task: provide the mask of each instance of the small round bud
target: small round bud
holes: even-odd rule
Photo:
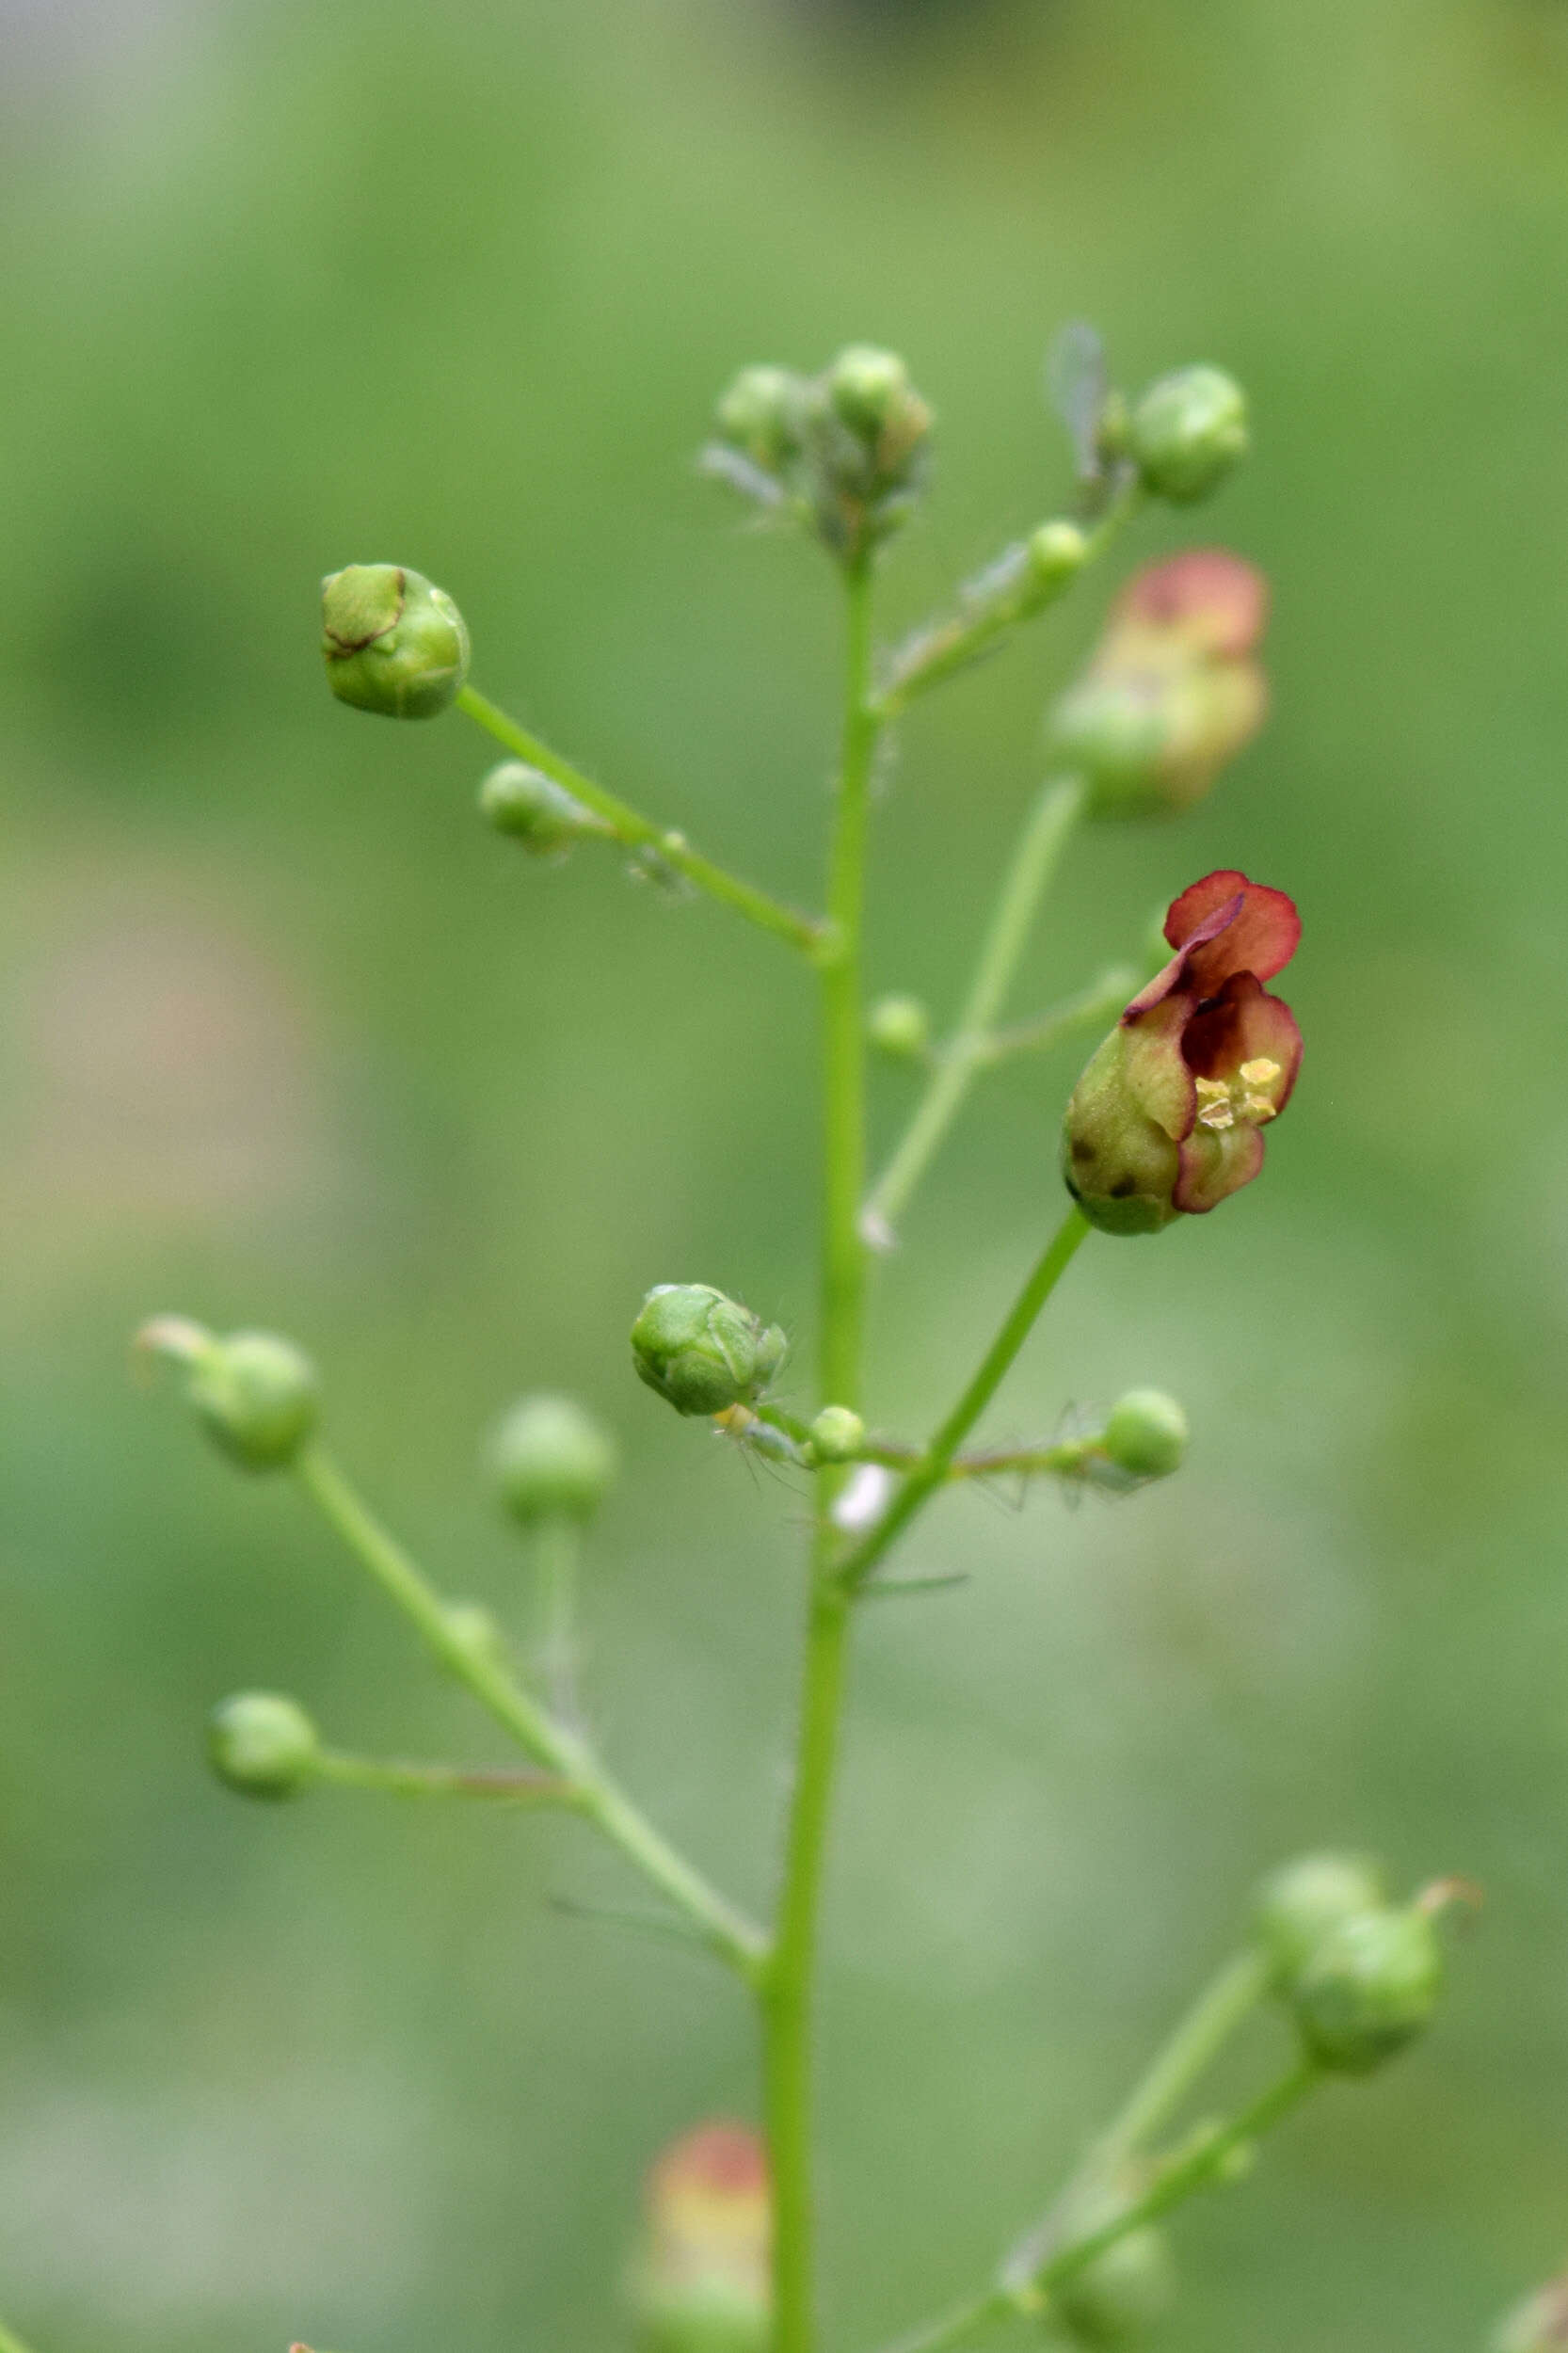
[[[1176,2275],[1166,2234],[1159,2226],[1149,2225],[1128,2233],[1051,2296],[1047,2316],[1081,2347],[1114,2347],[1136,2343],[1165,2315],[1176,2297]],[[1129,2202],[1129,2191],[1113,2190],[1081,2201],[1070,2215],[1070,2237],[1082,2238],[1114,2220]]]
[[[1380,1911],[1387,1900],[1382,1869],[1369,1858],[1327,1852],[1305,1856],[1279,1867],[1263,1880],[1255,1901],[1253,1919],[1256,1937],[1273,1967],[1275,1983],[1282,1990],[1292,1989],[1328,1934],[1349,1917]]]
[[[1246,397],[1230,375],[1209,365],[1193,365],[1159,378],[1141,397],[1130,418],[1128,447],[1148,490],[1176,504],[1191,504],[1208,495],[1245,454],[1248,446]]]
[[[869,344],[848,345],[830,366],[826,380],[829,400],[838,417],[850,430],[864,439],[875,440],[914,396],[906,363],[896,354]]]
[[[616,1451],[609,1434],[573,1399],[545,1394],[521,1399],[505,1416],[490,1443],[489,1459],[494,1484],[504,1506],[524,1527],[552,1516],[585,1520],[596,1511],[616,1476]]]
[[[1294,2008],[1308,2051],[1327,2069],[1352,2074],[1370,2073],[1422,2032],[1432,2020],[1442,1986],[1441,1956],[1432,1919],[1417,1907],[1360,1912],[1341,1920],[1318,1945],[1294,1989]]]
[[[481,813],[498,831],[517,840],[531,855],[545,857],[562,854],[583,834],[603,832],[603,826],[569,792],[538,770],[520,761],[509,760],[492,767],[482,781],[477,801]]]
[[[1188,1419],[1180,1404],[1166,1393],[1144,1388],[1125,1394],[1111,1410],[1100,1442],[1105,1456],[1117,1468],[1138,1479],[1156,1479],[1171,1475],[1180,1467],[1190,1437]]]
[[[843,1464],[856,1459],[865,1441],[865,1427],[861,1417],[850,1408],[830,1404],[822,1409],[810,1425],[809,1439],[818,1462],[829,1465]]]
[[[1074,522],[1058,519],[1039,526],[1030,536],[1026,548],[1034,593],[1051,595],[1064,586],[1080,570],[1090,553],[1087,535]]]
[[[296,1795],[313,1780],[319,1751],[318,1734],[311,1719],[292,1697],[265,1692],[245,1692],[228,1698],[212,1710],[207,1722],[207,1755],[215,1772],[231,1789],[254,1798],[277,1801]]]
[[[436,716],[452,703],[466,680],[470,658],[469,632],[454,601],[421,574],[400,567],[381,564],[351,566],[323,580],[323,648],[328,680],[334,696],[358,708],[400,719]]]
[[[705,1285],[664,1285],[648,1291],[630,1337],[638,1376],[684,1416],[712,1416],[737,1404],[754,1403],[762,1394],[783,1362],[788,1341],[780,1327],[763,1325],[760,1319],[716,1289]]]
[[[792,371],[774,365],[755,365],[742,370],[722,396],[715,412],[715,427],[720,439],[769,473],[777,473],[800,452],[808,390],[800,377]]]
[[[894,1060],[919,1060],[925,1055],[930,1046],[931,1019],[928,1007],[914,996],[891,994],[879,999],[872,1007],[868,1018],[868,1038],[873,1048]]]
[[[292,1342],[270,1334],[244,1331],[221,1337],[183,1317],[157,1317],[139,1333],[137,1344],[180,1365],[186,1374],[186,1395],[214,1441],[231,1459],[248,1469],[263,1470],[288,1466],[312,1435],[319,1415],[319,1380],[312,1363]]]

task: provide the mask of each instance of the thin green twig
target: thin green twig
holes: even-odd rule
[[[415,1799],[450,1797],[515,1805],[572,1804],[577,1795],[572,1785],[561,1777],[531,1769],[476,1769],[376,1760],[332,1751],[320,1752],[313,1766],[314,1778],[335,1786],[374,1791]]]
[[[785,905],[695,850],[680,832],[661,826],[592,780],[474,689],[466,685],[456,697],[456,706],[520,759],[543,771],[607,824],[616,838],[628,847],[648,849],[700,890],[812,958],[820,955],[829,938],[824,923]]]
[[[768,1947],[766,1938],[667,1843],[608,1775],[581,1732],[559,1721],[509,1675],[483,1642],[475,1642],[407,1552],[378,1522],[332,1460],[317,1446],[301,1453],[296,1465],[300,1482],[330,1526],[419,1632],[438,1658],[536,1761],[569,1784],[572,1801],[674,1905],[698,1926],[711,1948],[751,1983],[760,1981]]]
[[[861,1233],[877,1248],[892,1247],[897,1222],[966,1099],[978,1069],[997,1056],[991,1030],[1015,977],[1038,909],[1087,804],[1087,790],[1080,778],[1052,778],[1036,798],[1010,860],[957,1025],[938,1054],[922,1096],[903,1136],[866,1201],[861,1219]]]
[[[30,2353],[30,2349],[10,2330],[0,2323],[0,2353]]]
[[[835,1581],[851,1594],[864,1583],[887,1551],[946,1479],[962,1444],[999,1388],[1071,1259],[1092,1228],[1076,1206],[1071,1209],[1032,1271],[978,1370],[930,1442],[922,1462],[905,1478],[883,1515],[838,1564]]]

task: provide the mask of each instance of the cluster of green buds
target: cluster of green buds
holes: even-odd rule
[[[712,1417],[758,1402],[777,1374],[788,1349],[786,1334],[707,1285],[660,1285],[648,1293],[631,1332],[633,1364],[638,1376],[683,1416]]]
[[[696,2128],[667,2148],[650,2169],[647,2187],[645,2233],[632,2277],[632,2297],[645,2353],[765,2353],[772,2334],[771,2205],[764,2152],[756,2134],[739,2124],[715,2121]]]
[[[1259,1892],[1255,1913],[1255,1933],[1270,1967],[1272,1989],[1291,2013],[1309,2057],[1326,2072],[1355,2075],[1370,2074],[1418,2037],[1431,2023],[1440,1995],[1444,1970],[1435,1924],[1443,1909],[1462,1891],[1454,1881],[1440,1882],[1403,1905],[1390,1901],[1382,1869],[1365,1858],[1325,1853],[1303,1858],[1269,1877]]]
[[[437,716],[451,705],[466,682],[471,655],[468,629],[454,600],[417,571],[389,564],[353,565],[327,577],[322,583],[323,650],[328,682],[336,697],[360,710],[398,718],[424,718]]]
[[[809,378],[778,365],[750,366],[734,378],[714,412],[715,438],[703,455],[706,469],[763,506],[806,520],[830,552],[848,561],[860,560],[904,520],[924,481],[933,415],[897,354],[858,344],[846,348],[819,376]]]
[[[320,1383],[314,1366],[294,1343],[269,1333],[244,1330],[221,1337],[183,1316],[166,1315],[152,1319],[137,1335],[136,1347],[183,1369],[187,1400],[215,1444],[235,1464],[254,1471],[286,1468],[294,1463],[313,1434],[319,1416]]]

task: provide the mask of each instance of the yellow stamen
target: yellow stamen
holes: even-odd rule
[[[1240,1078],[1251,1087],[1263,1087],[1272,1084],[1281,1075],[1281,1065],[1270,1059],[1261,1057],[1247,1061],[1240,1066]]]
[[[1234,1126],[1236,1114],[1229,1101],[1212,1101],[1206,1104],[1197,1114],[1198,1123],[1212,1130],[1227,1129]]]

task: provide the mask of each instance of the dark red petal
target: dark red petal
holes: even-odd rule
[[[1177,1211],[1203,1215],[1256,1176],[1263,1166],[1265,1145],[1261,1129],[1240,1125],[1219,1132],[1197,1127],[1180,1145],[1178,1177],[1172,1198]]]
[[[1264,981],[1282,969],[1294,953],[1301,936],[1301,920],[1293,901],[1286,893],[1252,883],[1236,870],[1221,870],[1190,888],[1173,904],[1166,919],[1165,935],[1173,947],[1193,949],[1188,964],[1189,982],[1202,997],[1214,996],[1232,972],[1252,971]],[[1215,933],[1208,929],[1216,910],[1239,895],[1242,903],[1232,919]]]
[[[1278,1112],[1284,1109],[1294,1084],[1302,1054],[1302,1034],[1286,1001],[1269,994],[1251,972],[1233,975],[1224,984],[1218,997],[1195,1012],[1183,1032],[1182,1052],[1195,1077],[1235,1081],[1242,1064],[1256,1059],[1269,1059],[1278,1064],[1283,1078],[1267,1090]]]
[[[1266,577],[1253,566],[1222,549],[1192,550],[1135,573],[1118,599],[1112,616],[1144,627],[1175,630],[1203,651],[1220,657],[1240,656],[1256,648],[1261,638],[1268,616],[1269,591]]]
[[[1129,1004],[1122,1017],[1125,1024],[1152,1009],[1179,989],[1196,998],[1204,993],[1188,976],[1194,951],[1220,937],[1241,912],[1245,893],[1240,890],[1227,899],[1222,899],[1180,942],[1172,937],[1172,924],[1179,900],[1166,917],[1165,935],[1179,951]]]

